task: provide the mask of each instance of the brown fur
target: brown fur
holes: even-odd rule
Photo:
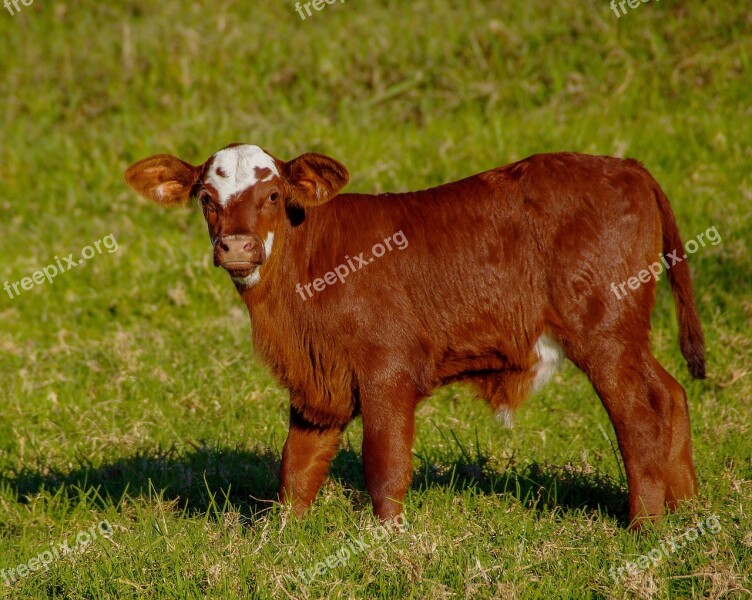
[[[208,219],[211,238],[243,233],[259,241],[267,231],[275,231],[274,247],[254,287],[237,287],[252,317],[254,347],[279,381],[290,391],[291,410],[290,431],[283,455],[280,495],[302,513],[313,501],[336,451],[340,432],[360,413],[364,427],[363,458],[367,484],[376,512],[383,520],[398,515],[411,480],[415,406],[437,387],[455,381],[471,383],[494,409],[518,407],[530,392],[538,357],[533,346],[543,333],[557,340],[568,358],[587,374],[612,420],[628,474],[631,522],[660,517],[665,507],[696,494],[686,393],[650,353],[648,335],[656,285],[652,280],[618,300],[609,286],[635,276],[665,252],[683,248],[668,200],[650,174],[637,161],[563,153],[537,156],[423,192],[377,195],[337,194],[347,181],[347,171],[337,161],[318,155],[306,155],[288,163],[277,161],[282,177],[258,184]],[[703,337],[685,261],[667,271],[676,299],[681,348],[695,377],[704,376]],[[410,242],[405,252],[393,252],[303,302],[295,290],[298,283],[307,283],[400,230]],[[152,187],[165,179],[146,159],[128,170],[127,181],[143,195],[156,199]],[[195,192],[209,163],[177,178],[192,188],[175,192],[175,203]],[[285,202],[274,206],[266,200],[272,188],[280,190]]]

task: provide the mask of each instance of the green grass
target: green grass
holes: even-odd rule
[[[65,557],[9,588],[0,578],[0,598],[466,597],[473,598],[745,597],[752,594],[752,338],[752,260],[750,256],[752,189],[752,15],[742,2],[663,1],[644,4],[618,20],[607,4],[568,0],[527,2],[350,0],[301,21],[290,2],[52,2],[38,0],[16,16],[0,13],[0,184],[2,281],[16,281],[112,232],[120,248],[13,299],[0,291],[0,569],[14,568],[106,518],[115,531],[110,539],[96,539],[80,554]],[[161,151],[198,163],[231,141],[258,143],[284,159],[305,151],[322,151],[346,163],[352,174],[351,192],[420,189],[544,151],[569,150],[637,157],[667,190],[685,240],[715,225],[724,241],[692,257],[697,299],[706,331],[709,378],[691,382],[676,345],[677,330],[670,294],[662,283],[653,320],[654,353],[687,388],[701,496],[640,536],[625,531],[626,485],[612,428],[588,381],[571,364],[521,410],[514,430],[503,429],[461,388],[444,388],[418,408],[414,485],[407,502],[409,529],[304,585],[295,576],[340,549],[347,539],[372,539],[375,525],[360,468],[361,424],[349,427],[330,477],[308,519],[299,522],[273,502],[280,452],[286,434],[287,398],[252,353],[247,313],[226,275],[213,268],[203,219],[195,209],[166,211],[138,199],[123,183],[122,172],[130,162]],[[701,536],[663,561],[615,585],[607,570],[624,565],[712,514],[719,517],[721,532]]]

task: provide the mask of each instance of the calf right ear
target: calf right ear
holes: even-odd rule
[[[125,179],[128,185],[143,197],[160,204],[167,205],[173,205],[185,203],[188,199],[192,188],[198,180],[201,169],[170,155],[160,154],[140,161],[130,166],[125,172]]]

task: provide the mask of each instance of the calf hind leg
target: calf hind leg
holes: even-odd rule
[[[615,342],[610,353],[600,352],[585,360],[575,361],[587,374],[608,413],[614,427],[625,467],[629,491],[629,516],[632,527],[638,527],[646,520],[656,520],[663,514],[665,504],[673,508],[679,500],[696,494],[696,480],[692,463],[688,413],[684,390],[661,366],[648,350],[625,349],[615,354],[612,349],[621,347]]]
[[[653,368],[652,372],[655,378],[650,384],[655,393],[668,393],[671,399],[671,411],[670,415],[671,437],[668,462],[666,466],[666,505],[672,510],[676,508],[677,503],[681,500],[687,499],[697,494],[697,482],[692,457],[690,422],[686,392],[683,388],[663,367],[654,357],[650,356]]]

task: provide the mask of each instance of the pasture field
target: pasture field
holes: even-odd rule
[[[292,1],[38,1],[0,14],[0,282],[11,285],[60,260],[65,270],[50,281],[0,291],[0,571],[0,598],[742,598],[752,596],[752,210],[752,13],[744,2],[688,0],[643,3],[617,18],[607,1],[348,0],[301,19]],[[708,379],[693,381],[679,352],[673,301],[665,280],[659,286],[651,336],[655,354],[688,390],[700,497],[639,535],[626,531],[626,482],[612,427],[587,379],[570,363],[518,412],[514,429],[505,429],[462,387],[443,388],[418,408],[413,485],[406,504],[408,531],[385,535],[376,528],[360,468],[361,424],[350,425],[328,480],[307,520],[298,520],[273,501],[288,415],[287,396],[252,353],[248,315],[226,273],[214,268],[203,219],[196,208],[166,210],[138,198],[122,182],[128,163],[161,151],[198,163],[234,140],[258,144],[284,159],[315,150],[342,160],[353,177],[347,190],[373,192],[421,189],[543,152],[566,150],[639,158],[657,178],[670,198],[685,242],[715,226],[721,241],[701,248],[689,259],[707,341]],[[340,557],[311,579],[307,574],[336,552]],[[624,570],[652,551],[649,565]],[[343,546],[362,542],[346,560]]]

